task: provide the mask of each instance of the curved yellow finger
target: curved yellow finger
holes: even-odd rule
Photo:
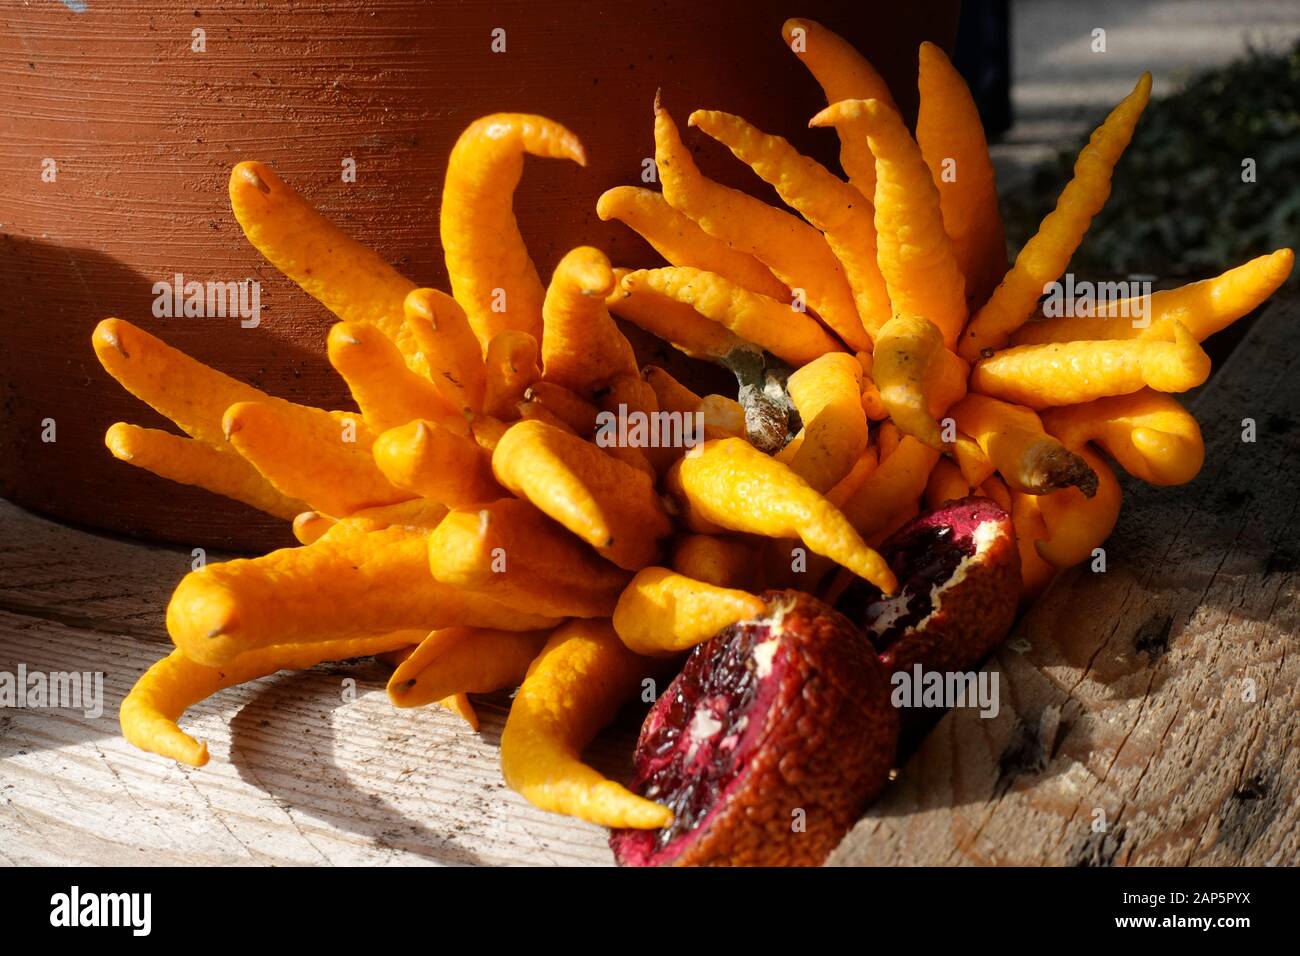
[[[448,162],[440,213],[441,241],[453,292],[482,346],[504,328],[526,332],[541,342],[543,286],[518,229],[513,209],[514,192],[522,175],[524,155],[567,159],[585,166],[585,150],[576,136],[558,123],[541,116],[515,113],[496,113],[475,120],[459,137]]]
[[[640,690],[642,681],[653,676],[653,664],[626,649],[608,621],[575,621],[558,628],[531,666],[514,700],[501,739],[501,765],[506,784],[537,807],[613,828],[662,828],[672,823],[671,810],[635,795],[581,762],[580,755],[595,734],[612,720],[623,703]]]
[[[741,338],[724,326],[702,315],[689,305],[645,288],[629,289],[622,285],[623,278],[634,270],[615,268],[615,277],[618,284],[606,301],[607,308],[614,314],[665,341],[689,356],[716,361],[739,349],[755,349],[754,345]]]
[[[376,327],[360,323],[336,323],[331,329],[326,343],[330,363],[345,381],[367,424],[377,433],[417,419],[431,420],[466,435],[468,428],[458,407],[448,400],[427,377],[411,371],[397,347]]]
[[[1155,485],[1180,485],[1192,480],[1203,465],[1205,449],[1200,429],[1194,417],[1173,397],[1147,389],[1129,395],[1106,398],[1083,404],[1050,409],[1041,416],[1045,429],[1070,448],[1077,448],[1091,441],[1099,445],[1131,475]]]
[[[553,617],[609,617],[631,575],[602,558],[529,502],[516,499],[502,499],[474,509],[453,511],[435,529],[429,539],[429,563],[434,578],[452,586],[478,592],[510,605]]]
[[[204,766],[209,760],[208,747],[181,730],[177,723],[186,710],[223,689],[286,669],[306,669],[322,662],[374,655],[418,642],[424,636],[422,631],[398,631],[380,635],[305,645],[277,645],[240,655],[220,667],[209,667],[192,661],[179,649],[153,664],[137,681],[121,704],[119,715],[122,732],[127,741],[138,748],[196,767]]]
[[[201,363],[124,320],[109,318],[98,323],[92,337],[92,345],[101,364],[127,391],[173,422],[187,434],[214,447],[223,447],[226,442],[222,421],[226,409],[238,402],[282,402],[272,396]]]
[[[832,104],[812,119],[810,126],[838,125],[848,118],[863,123],[876,164],[877,180],[873,197],[878,262],[894,313],[924,316],[940,329],[946,347],[953,348],[968,314],[964,280],[944,227],[939,195],[920,150],[896,111],[878,100],[851,100]]]
[[[1294,252],[1289,248],[1283,248],[1228,270],[1218,276],[1171,289],[1153,292],[1148,298],[1136,297],[1108,303],[1100,309],[1093,305],[1073,304],[1074,315],[1028,322],[1011,337],[1014,345],[1105,339],[1166,338],[1171,337],[1173,322],[1182,322],[1199,342],[1253,311],[1286,281],[1294,266]]]
[[[998,353],[977,363],[971,373],[971,389],[1009,401],[1035,408],[1077,404],[1104,397],[1129,394],[1146,387],[1163,392],[1181,392],[1202,385],[1209,376],[1211,363],[1209,357],[1182,323],[1173,322],[1173,342],[1149,339],[1086,341],[1017,346]]]
[[[940,427],[930,409],[929,383],[932,378],[931,369],[945,350],[942,334],[935,325],[922,317],[900,314],[889,320],[880,330],[873,355],[873,378],[882,402],[899,430],[938,450],[944,449]]]
[[[650,567],[640,570],[623,591],[613,613],[613,627],[624,644],[635,653],[649,656],[673,654],[689,649],[711,638],[724,628],[740,621],[757,619],[767,612],[766,604],[756,596],[745,591],[714,586],[662,567]]]
[[[1096,478],[1080,455],[1046,432],[1040,419],[1033,411],[979,394],[970,394],[952,408],[952,414],[960,432],[974,441],[988,461],[1012,489],[1025,493],[1041,495],[1067,487],[1078,487],[1088,496],[1095,492]],[[977,474],[981,482],[987,478],[987,474]]]
[[[620,567],[632,571],[653,563],[659,552],[659,540],[668,536],[672,528],[654,487],[653,479],[638,469],[612,457],[593,444],[541,421],[522,421],[514,425],[498,440],[492,458],[493,473],[506,488],[529,501]]]
[[[1037,497],[1037,503],[1047,532],[1046,539],[1035,541],[1035,547],[1041,557],[1056,568],[1065,568],[1086,560],[1102,545],[1113,529],[1118,518],[1122,501],[1122,493],[1113,472],[1103,459],[1085,446],[1077,450],[1098,477],[1097,494],[1086,498],[1077,488],[1070,488]]]
[[[865,543],[843,513],[782,463],[763,454],[740,438],[709,440],[686,454],[669,473],[668,482],[692,530],[708,531],[711,526],[776,538],[800,538],[809,549],[830,559],[891,594],[898,584],[886,561]]]
[[[550,635],[550,631],[508,631],[462,626],[434,630],[397,667],[387,684],[387,693],[394,706],[404,708],[421,706],[469,693],[491,693],[515,688],[522,682],[529,666],[541,651]]]
[[[213,447],[203,442],[162,431],[119,422],[111,426],[105,434],[105,444],[116,458],[168,479],[202,488],[244,503],[279,518],[292,519],[307,508],[304,502],[282,494],[245,459],[232,450]]]
[[[708,234],[687,216],[672,207],[661,194],[640,187],[618,186],[606,191],[597,202],[597,215],[603,221],[617,219],[636,231],[670,264],[710,270],[751,291],[789,302],[789,290],[754,256],[733,249],[727,243]]]
[[[788,306],[802,302],[837,334],[861,337],[861,327],[851,289],[840,264],[825,238],[814,228],[793,215],[739,191],[706,179],[700,172],[667,111],[656,100],[655,113],[656,161],[665,199],[712,236],[762,261],[793,294]]]
[[[962,334],[958,352],[966,361],[975,362],[983,354],[1001,348],[1032,314],[1047,285],[1061,278],[1090,223],[1109,197],[1113,170],[1127,145],[1150,96],[1151,75],[1145,72],[1137,85],[1096,130],[1075,161],[1074,176],[1059,196],[1055,209],[1044,218],[988,301],[980,308]]]
[[[277,550],[261,557],[210,564],[183,577],[167,607],[167,629],[173,641],[193,661],[219,667],[243,653],[286,642],[307,644],[408,628],[430,629],[460,624],[526,631],[552,625],[557,619],[513,609],[482,596],[444,585],[432,578],[428,570],[427,530],[394,527],[361,533],[335,527],[309,546]]]
[[[404,301],[405,320],[426,361],[430,380],[446,401],[463,415],[482,411],[486,389],[486,369],[481,346],[460,304],[440,290],[420,288],[411,291]]]
[[[391,484],[376,466],[370,450],[374,438],[360,416],[274,402],[241,402],[229,407],[222,422],[229,444],[255,467],[279,492],[306,502],[312,508],[337,517],[368,507],[393,503],[411,498],[412,494]]]
[[[737,158],[749,165],[759,177],[774,187],[781,199],[822,232],[843,269],[853,294],[859,320],[858,325],[837,330],[847,345],[856,350],[869,348],[876,329],[889,318],[891,310],[886,284],[878,266],[874,218],[870,200],[814,160],[799,153],[782,137],[766,134],[738,116],[718,111],[696,110],[687,122],[727,146]]]
[[[951,239],[953,254],[965,279],[965,293],[975,309],[982,305],[1007,271],[1007,255],[993,167],[978,110],[965,81],[938,46],[927,41],[920,45],[918,84],[920,100],[916,126],[916,140],[937,188],[945,231]]]
[[[508,329],[494,335],[487,345],[484,358],[485,376],[484,412],[499,417],[513,417],[517,403],[522,400],[527,389],[541,378],[540,349],[535,339],[528,333]]]
[[[809,70],[822,88],[828,105],[844,100],[876,99],[894,108],[894,103],[884,79],[851,44],[818,22],[805,18],[786,20],[782,28],[783,40]],[[875,164],[862,123],[848,118],[837,130],[841,144],[840,157],[841,166],[853,185],[866,197],[874,196],[876,177]]]
[[[589,396],[615,376],[637,373],[638,366],[632,347],[609,314],[604,301],[615,289],[615,277],[608,258],[596,248],[583,246],[573,249],[565,255],[557,266],[545,294],[543,310],[544,332],[541,342],[542,370],[546,380],[563,386],[580,395]]]
[[[474,439],[450,431],[432,422],[418,420],[385,432],[376,439],[372,451],[375,464],[388,482],[398,488],[451,507],[462,507],[499,498],[505,493],[492,476],[490,458]]]
[[[861,366],[855,357],[846,353],[829,353],[796,370],[787,380],[787,391],[803,422],[803,431],[776,457],[820,493],[826,493],[850,471],[868,445],[868,426],[861,402]]]
[[[760,346],[795,366],[803,365],[825,354],[842,350],[842,346],[812,317],[785,304],[734,285],[714,273],[683,267],[636,270],[622,277],[621,287],[635,294],[644,288],[688,305],[697,312],[729,329],[741,338]]]
[[[267,165],[252,161],[238,163],[231,172],[229,190],[232,209],[246,237],[263,256],[342,321],[374,324],[397,345],[412,370],[422,374],[426,371],[418,355],[418,348],[403,325],[402,302],[414,285],[369,248],[357,242],[310,206]]]

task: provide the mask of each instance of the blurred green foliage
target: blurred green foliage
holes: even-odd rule
[[[1079,274],[1116,275],[1141,272],[1164,276],[1204,277],[1285,245],[1294,247],[1300,237],[1300,43],[1284,54],[1253,51],[1240,61],[1195,75],[1179,93],[1150,102],[1117,169],[1111,196],[1073,259],[1072,270]],[[1037,171],[1031,187],[1008,205],[1008,237],[1017,248],[1031,235],[1072,173],[1073,162],[1086,139]],[[1255,182],[1243,182],[1243,160],[1255,160]]]

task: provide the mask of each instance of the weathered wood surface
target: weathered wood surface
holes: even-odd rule
[[[190,565],[190,552],[103,538],[64,528],[0,501],[0,670],[104,672],[104,712],[93,720],[74,710],[0,709],[0,864],[612,864],[603,829],[536,810],[503,786],[496,751],[508,703],[502,699],[479,699],[480,735],[438,708],[395,710],[383,692],[389,670],[374,662],[326,665],[301,673],[285,673],[224,692],[187,713],[183,726],[210,746],[212,760],[197,771],[134,749],[118,735],[117,708],[137,676],[168,649],[161,615],[171,588]],[[597,742],[592,762],[623,771],[635,728],[623,725]]]
[[[1185,489],[1147,489],[1131,483],[1105,575],[1079,569],[1056,582],[989,665],[1001,679],[1001,713],[986,721],[968,709],[946,715],[832,860],[841,864],[1021,863],[1026,864],[1297,863],[1300,736],[1295,472],[1300,468],[1300,344],[1295,337],[1300,311],[1292,301],[1269,312],[1195,403],[1210,449],[1203,476]],[[477,736],[436,708],[395,711],[382,693],[387,670],[374,663],[326,666],[225,691],[187,714],[184,726],[211,745],[211,764],[196,771],[132,749],[117,734],[117,705],[138,674],[165,651],[161,612],[172,586],[190,566],[190,552],[114,540],[64,528],[0,502],[0,669],[103,671],[104,714],[92,720],[75,711],[0,709],[0,863],[609,864],[604,833],[597,828],[537,811],[502,786],[496,755],[506,701],[482,701],[483,731]],[[626,724],[600,740],[592,761],[611,770],[626,760],[634,729]],[[1241,419],[1258,421],[1258,442],[1241,443]],[[345,678],[356,680],[356,699],[345,700]],[[1098,808],[1105,813],[1106,831],[1093,830]]]
[[[1107,571],[1074,568],[1043,595],[987,667],[1000,675],[1001,712],[988,720],[967,708],[947,714],[901,770],[897,782],[834,853],[832,864],[1293,865],[1300,862],[1300,613],[1297,602],[1300,448],[1300,303],[1289,300],[1273,305],[1192,404],[1207,440],[1207,465],[1194,483],[1179,489],[1152,488],[1128,481],[1120,524],[1106,545]],[[1256,442],[1242,442],[1244,418],[1257,424]]]

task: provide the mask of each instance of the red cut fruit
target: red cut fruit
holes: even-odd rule
[[[887,782],[897,744],[899,717],[889,700],[886,676],[867,641],[841,614],[801,591],[770,591],[761,595],[771,611],[766,617],[729,626],[692,652],[680,674],[654,704],[644,723],[635,753],[632,791],[673,809],[675,822],[663,830],[614,830],[610,844],[620,865],[819,865]]]
[[[856,577],[835,602],[835,607],[862,628],[879,653],[886,670],[910,672],[918,662],[925,671],[961,672],[971,670],[1006,636],[1015,620],[1020,587],[1020,563],[1013,524],[1008,514],[993,500],[973,495],[917,517],[890,537],[879,550],[899,580],[899,590],[889,597],[867,581]]]

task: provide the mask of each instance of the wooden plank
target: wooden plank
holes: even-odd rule
[[[1175,490],[1128,482],[1121,521],[1106,546],[1108,566],[1104,574],[1077,567],[1062,577],[1034,606],[987,667],[1000,676],[1001,712],[990,720],[967,708],[947,714],[902,769],[896,782],[831,857],[836,865],[961,864],[1150,865],[1166,864],[1293,865],[1300,859],[1300,610],[1297,605],[1297,475],[1300,471],[1300,377],[1299,302],[1287,300],[1273,305],[1193,404],[1207,441],[1207,464],[1194,483]],[[1243,418],[1257,422],[1257,442],[1243,443]]]
[[[173,586],[189,571],[194,557],[191,550],[80,532],[38,516],[0,498],[0,609],[86,628],[110,627],[114,632],[166,641],[161,612]],[[220,560],[227,556],[210,552],[207,560]]]
[[[479,700],[483,729],[476,735],[449,713],[436,708],[395,710],[382,690],[389,670],[371,660],[285,673],[226,691],[187,714],[183,726],[208,743],[213,757],[205,768],[193,769],[134,749],[119,736],[117,706],[135,679],[163,650],[153,643],[0,612],[0,670],[12,670],[21,661],[30,671],[101,671],[104,675],[104,713],[92,720],[75,710],[0,710],[0,862],[24,864],[548,864],[610,864],[605,830],[538,810],[504,788],[496,753],[506,710],[504,700]],[[610,764],[631,745],[626,727],[601,742],[594,759]],[[355,681],[355,695],[347,694],[346,680]]]

